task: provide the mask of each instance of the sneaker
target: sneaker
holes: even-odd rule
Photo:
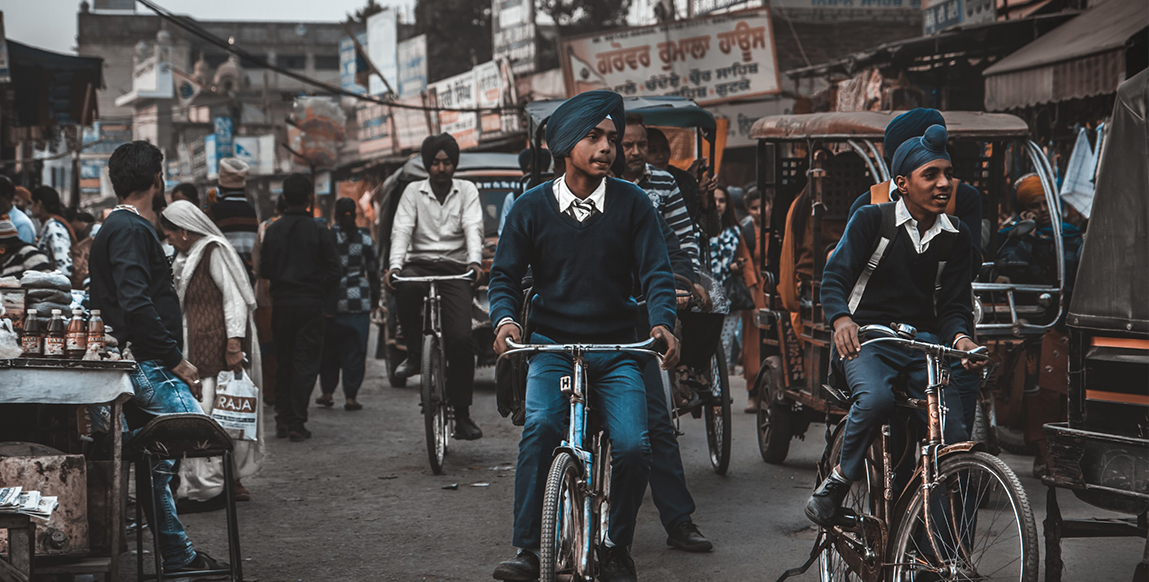
[[[461,440],[476,440],[482,438],[483,434],[482,431],[469,416],[464,416],[456,419],[455,426],[455,431],[454,438]]]
[[[687,520],[671,527],[668,531],[667,545],[689,552],[707,552],[713,550],[713,544],[701,534],[697,526],[691,520]]]
[[[289,435],[289,429],[286,424],[282,424],[276,423],[276,438],[287,438]]]
[[[596,550],[599,564],[599,572],[598,581],[603,582],[637,582],[636,566],[626,546],[607,547],[601,546]]]
[[[311,438],[312,433],[303,426],[290,430],[288,437],[291,442],[301,442]]]
[[[226,579],[227,575],[226,571],[230,570],[230,565],[226,562],[216,560],[204,552],[196,551],[194,559],[188,564],[179,569],[169,570],[164,573],[166,574],[175,577],[183,573],[187,573],[209,571],[221,571],[221,577],[197,578],[195,580]]]
[[[806,516],[816,524],[825,528],[830,528],[834,526],[838,517],[842,512],[842,505],[851,488],[852,483],[843,481],[832,474],[822,482],[809,499],[805,511]]]
[[[421,364],[418,357],[409,357],[398,365],[395,371],[395,375],[400,378],[409,378],[414,376],[420,374],[420,370]]]
[[[497,580],[510,581],[534,581],[540,577],[540,565],[538,556],[533,552],[526,550],[521,550],[515,558],[500,563],[494,571],[493,578]]]
[[[347,399],[343,408],[348,411],[355,411],[362,410],[363,405],[359,403],[354,399]]]

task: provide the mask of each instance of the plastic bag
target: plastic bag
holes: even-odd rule
[[[222,371],[217,378],[214,406],[210,415],[235,439],[257,441],[259,397],[257,389],[248,375],[242,372]]]
[[[0,319],[0,359],[9,359],[18,358],[23,355],[23,350],[18,336],[13,328],[12,323],[8,318]]]

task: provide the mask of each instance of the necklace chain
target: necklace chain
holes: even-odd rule
[[[126,204],[120,204],[114,207],[113,211],[122,210],[130,211],[138,216],[140,216],[138,209],[134,205]]]

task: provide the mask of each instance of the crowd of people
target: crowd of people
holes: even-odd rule
[[[352,198],[336,201],[331,227],[316,218],[313,183],[302,173],[287,176],[273,216],[261,222],[247,190],[248,165],[234,157],[220,160],[218,190],[203,199],[194,184],[180,184],[165,194],[160,150],[142,140],[119,146],[108,163],[118,204],[100,219],[65,206],[50,186],[27,190],[0,176],[0,276],[56,270],[72,279],[140,368],[132,377],[135,408],[150,415],[184,412],[212,414],[221,382],[245,374],[275,412],[275,436],[299,443],[309,439],[308,411],[317,380],[322,390],[314,404],[330,408],[341,384],[345,411],[359,411],[371,320],[385,289],[395,297],[408,355],[395,372],[402,379],[422,373],[422,307],[429,285],[403,281],[414,276],[467,276],[439,284],[447,395],[455,420],[455,438],[473,441],[484,434],[471,415],[476,349],[472,332],[472,301],[482,278],[483,218],[476,184],[455,178],[461,152],[453,136],[427,137],[420,152],[428,178],[409,183],[398,202],[387,253],[357,221],[361,209]],[[672,405],[689,410],[710,390],[710,360],[720,346],[732,371],[740,367],[750,389],[745,412],[757,412],[763,401],[752,391],[760,364],[756,311],[763,306],[766,275],[760,271],[773,201],[762,193],[718,184],[702,162],[685,171],[671,165],[667,135],[625,110],[619,94],[591,90],[557,108],[545,128],[555,178],[505,201],[488,285],[496,353],[507,351],[509,341],[539,343],[626,343],[649,335],[668,347],[662,364],[677,380]],[[852,481],[861,478],[863,455],[894,403],[886,386],[899,374],[925,372],[894,348],[858,352],[858,325],[904,321],[918,326],[924,339],[975,350],[970,284],[980,273],[983,236],[979,192],[953,179],[943,118],[935,110],[914,110],[891,122],[884,145],[895,179],[861,195],[825,268],[821,300],[834,333],[834,366],[854,396],[839,464],[810,498],[806,515],[819,524],[831,524]],[[598,557],[604,582],[637,579],[629,548],[637,512],[648,484],[671,546],[692,552],[713,549],[691,518],[695,511],[656,361],[619,354],[590,354],[587,358],[611,442],[611,510],[608,540]],[[541,352],[528,360],[524,422],[516,469],[513,542],[518,554],[495,567],[496,580],[532,580],[538,577],[543,487],[568,415],[558,378],[571,372],[570,357]],[[164,567],[170,573],[219,567],[221,563],[191,546],[177,513],[218,505],[226,483],[218,460],[157,461],[151,483],[165,517],[157,522]],[[1052,237],[1063,236],[1071,283],[1082,234],[1068,223],[1055,233],[1040,183],[1032,175],[1016,182],[1017,214],[1001,225],[998,281],[1047,284],[1056,274]],[[950,406],[965,422],[947,424],[947,443],[968,439],[979,365],[967,362],[955,369]],[[237,440],[234,462],[236,500],[252,498],[242,480],[261,469],[266,444],[261,427],[254,440]],[[782,248],[782,253],[801,265],[801,250]],[[526,300],[532,303],[530,322],[519,320]],[[532,297],[524,297],[523,280],[530,274]],[[787,229],[800,227],[791,209]]]

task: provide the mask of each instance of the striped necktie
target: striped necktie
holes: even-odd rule
[[[593,200],[588,199],[584,200],[575,199],[568,208],[566,213],[580,223],[600,213]]]

